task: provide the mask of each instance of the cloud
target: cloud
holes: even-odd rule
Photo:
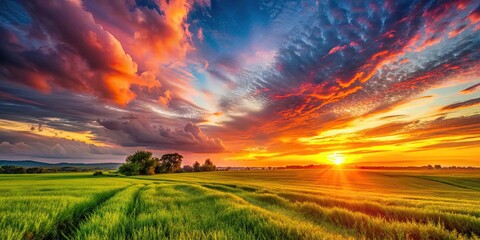
[[[105,157],[118,158],[118,156],[124,156],[128,154],[124,149],[104,146],[97,146],[92,144],[88,144],[78,141],[56,138],[51,138],[41,137],[28,133],[21,133],[17,132],[13,133],[0,130],[1,139],[0,140],[0,153],[2,156],[15,157],[29,157],[42,158],[65,159],[104,159]]]
[[[108,30],[112,32],[128,44],[129,50],[138,57],[147,58],[151,57],[156,60],[165,63],[171,62],[177,60],[183,60],[188,50],[192,48],[190,42],[188,28],[184,22],[188,13],[191,9],[193,2],[184,0],[172,1],[159,0],[157,1],[85,1],[85,8],[97,17],[97,21]]]
[[[468,107],[480,104],[480,98],[475,98],[477,99],[472,99],[465,101],[452,104],[445,106],[440,110],[451,110]]]
[[[360,134],[352,142],[344,144],[347,148],[372,147],[396,145],[399,146],[417,142],[424,142],[437,144],[438,141],[443,142],[447,141],[451,143],[451,146],[461,146],[461,143],[467,138],[478,135],[480,133],[479,129],[480,123],[479,124],[480,115],[476,113],[476,115],[452,118],[448,118],[440,117],[434,120],[405,122],[388,123],[361,131],[355,134]],[[390,136],[401,136],[397,139],[388,141],[383,141],[380,143],[377,141],[368,141],[370,139],[374,139],[380,137],[388,137]],[[413,149],[423,149],[421,145],[410,148]],[[448,146],[448,144],[438,144],[444,146]],[[451,140],[445,140],[445,138],[451,138]]]
[[[443,117],[433,121],[428,109],[419,107],[414,113],[397,111],[398,107],[415,100],[446,81],[462,82],[475,80],[479,76],[478,2],[445,1],[428,3],[415,1],[389,2],[329,1],[325,2],[261,1],[214,2],[186,0],[175,1],[155,0],[100,1],[96,0],[45,2],[35,1],[6,1],[0,14],[0,119],[68,132],[91,133],[93,140],[120,149],[126,147],[179,150],[196,153],[220,153],[224,156],[257,146],[265,146],[266,152],[257,159],[286,158],[290,155],[311,155],[346,147],[357,153],[374,153],[380,138],[384,147],[401,145],[438,137],[457,137],[473,132],[471,118],[450,119],[462,115],[461,108],[477,104],[476,99],[444,106]],[[0,139],[5,149],[15,149],[43,147],[52,153],[38,153],[53,156],[72,151],[73,142],[51,142],[41,146],[24,137],[16,139]],[[363,119],[373,119],[377,126],[355,126]],[[438,103],[443,95],[436,92],[429,101]],[[331,130],[341,131],[356,128],[353,133],[333,134]],[[460,92],[470,93],[478,89],[476,84]],[[324,137],[325,132],[336,137]],[[227,154],[223,143],[229,147]]]
[[[195,78],[190,71],[193,64],[205,63],[202,58],[196,56],[197,49],[194,43],[196,38],[192,35],[194,31],[190,26],[191,24],[187,22],[190,12],[199,9],[208,8],[209,1],[186,0],[172,1],[161,0],[157,1],[103,1],[89,0],[84,2],[85,9],[93,14],[100,25],[119,39],[125,49],[138,65],[138,69],[144,73],[150,78],[159,83],[157,87],[161,88],[157,95],[150,98],[157,99],[167,90],[171,91],[178,98],[189,99],[192,95],[197,94],[198,89],[191,85]],[[146,90],[135,88],[138,97],[145,97]]]
[[[166,90],[163,95],[164,96],[160,96],[158,101],[159,101],[160,104],[167,107],[172,98],[172,94],[170,90]]]
[[[200,28],[197,33],[197,37],[200,41],[204,41],[203,29],[201,28]]]
[[[461,93],[465,93],[466,94],[471,93],[475,91],[479,88],[480,88],[480,83],[478,83],[476,84],[471,86],[467,88],[462,90]]]
[[[454,3],[425,4],[421,2],[411,2],[399,3],[387,11],[380,3],[357,3],[348,1],[341,4],[334,2],[319,3],[314,12],[306,15],[307,23],[296,27],[287,40],[280,45],[273,63],[254,74],[248,71],[235,77],[239,85],[222,98],[220,105],[227,116],[234,113],[243,117],[231,117],[232,122],[227,124],[251,130],[252,138],[274,129],[278,134],[273,135],[295,136],[299,135],[308,136],[324,130],[324,126],[339,119],[360,117],[387,110],[414,98],[426,90],[456,76],[477,76],[479,72],[475,66],[480,57],[476,49],[480,46],[480,42],[476,39],[475,26],[467,17],[470,11],[476,7],[474,3],[466,4],[465,10],[458,10]],[[260,111],[239,108],[240,99],[247,99],[251,96],[255,96],[256,101],[261,103]],[[460,25],[466,25],[463,31],[454,37],[448,38],[448,33]],[[227,127],[219,131],[229,131],[234,128]]]
[[[381,117],[382,120],[391,119],[395,119],[407,117],[407,115],[391,115],[387,116]]]
[[[28,12],[28,16],[35,24],[26,27],[33,31],[39,31],[36,36],[29,36],[31,39],[18,42],[7,41],[2,44],[7,48],[7,61],[3,66],[2,74],[6,79],[15,80],[39,90],[50,91],[53,85],[79,92],[90,92],[101,98],[113,101],[119,104],[126,104],[134,98],[136,94],[129,89],[133,84],[147,87],[156,86],[156,82],[145,81],[137,75],[138,67],[129,54],[125,53],[121,43],[112,34],[96,23],[93,15],[85,10],[80,3],[68,1],[46,3],[39,1],[31,1],[23,4],[24,9]],[[43,46],[43,48],[36,47],[32,44]],[[9,31],[3,28],[3,32]]]
[[[191,45],[188,27],[184,22],[194,2],[180,1],[137,2],[127,1],[88,1],[82,2],[68,1],[45,3],[41,1],[31,1],[27,3],[8,3],[15,11],[5,13],[16,19],[27,18],[22,22],[11,24],[1,24],[0,33],[2,63],[0,76],[5,79],[26,85],[49,94],[58,87],[76,92],[92,94],[102,99],[122,105],[129,103],[138,95],[138,87],[150,89],[164,85],[172,91],[177,89],[168,81],[172,74],[157,65],[159,61],[166,64],[183,61],[187,52],[194,49]],[[177,79],[179,74],[175,73]]]
[[[199,153],[212,153],[221,152],[225,150],[222,140],[218,138],[211,138],[204,134],[198,126],[192,123],[187,123],[183,129],[174,129],[166,128],[158,124],[153,124],[144,119],[141,118],[137,119],[133,119],[120,121],[118,120],[99,120],[98,123],[106,128],[107,134],[111,140],[123,146],[143,146],[154,149],[160,149],[183,150]]]
[[[345,45],[339,46],[341,45],[333,47],[330,51],[329,51],[327,55],[329,55],[337,52],[342,51],[347,48],[347,45]]]

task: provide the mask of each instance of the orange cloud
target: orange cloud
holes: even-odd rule
[[[190,43],[191,37],[185,22],[187,15],[192,5],[186,0],[170,1],[162,0],[157,2],[163,12],[162,16],[153,10],[136,10],[136,18],[132,19],[136,22],[134,40],[134,51],[143,55],[148,55],[158,61],[165,63],[183,60],[188,50],[192,50],[193,48]]]
[[[164,95],[159,97],[159,100],[158,100],[160,104],[166,107],[168,106],[170,101],[172,98],[172,92],[170,90],[166,90],[164,93]]]
[[[452,104],[446,106],[440,109],[443,110],[453,110],[461,108],[471,107],[472,106],[479,105],[480,103],[480,98],[475,98],[477,99],[472,99],[465,101]]]
[[[97,24],[92,14],[84,9],[81,3],[68,1],[56,2],[30,1],[25,7],[36,23],[32,28],[42,28],[42,35],[49,36],[49,42],[44,44],[55,46],[40,50],[31,48],[29,55],[35,58],[26,58],[22,48],[14,47],[8,53],[11,58],[19,59],[20,66],[11,65],[6,68],[8,79],[18,81],[33,88],[48,92],[55,86],[83,93],[92,93],[100,98],[114,102],[121,105],[127,104],[135,97],[135,93],[131,91],[131,86],[150,87],[158,85],[157,81],[145,81],[137,75],[139,68],[130,55],[126,53],[120,41],[101,25]],[[38,43],[42,43],[47,38],[37,38]],[[5,44],[15,45],[16,43],[10,41]],[[45,62],[55,63],[46,67]]]
[[[329,55],[343,50],[347,48],[348,47],[347,45],[343,45],[341,46],[339,45],[331,49],[327,55]]]

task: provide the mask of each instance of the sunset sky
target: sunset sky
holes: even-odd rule
[[[330,164],[340,157],[347,163],[366,165],[480,165],[480,1],[355,1],[351,1],[173,0],[51,0],[6,1],[0,5],[0,159],[24,159],[54,162],[121,162],[136,149],[147,149],[159,155],[176,151],[184,155],[186,164],[210,158],[219,166],[280,166],[292,164]]]

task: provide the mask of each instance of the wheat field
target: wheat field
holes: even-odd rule
[[[6,175],[0,177],[0,239],[322,239],[479,239],[480,233],[480,173],[476,171],[433,170],[429,171],[392,171],[337,169],[311,170],[273,170],[161,174],[153,176],[127,177],[111,175],[95,176],[89,173]]]

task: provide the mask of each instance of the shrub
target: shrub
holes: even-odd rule
[[[32,167],[34,168],[28,168],[26,169],[26,173],[45,173],[47,172],[46,169],[37,167]]]
[[[129,176],[138,175],[140,174],[140,170],[141,166],[137,163],[125,163],[119,167],[118,172],[124,175]]]
[[[95,171],[93,174],[93,176],[98,176],[103,175],[103,172],[101,171]]]
[[[182,170],[185,172],[193,172],[193,170],[194,170],[192,166],[188,165],[184,165]]]

